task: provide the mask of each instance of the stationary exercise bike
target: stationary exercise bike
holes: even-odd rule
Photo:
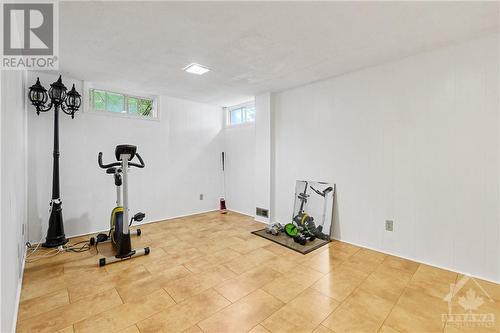
[[[314,228],[314,218],[305,212],[307,202],[310,194],[307,194],[308,182],[305,182],[305,186],[303,192],[297,194],[297,198],[300,202],[300,207],[296,215],[292,219],[292,223],[285,224],[284,230],[287,235],[293,238],[295,242],[304,245],[309,241],[314,241],[316,238],[315,234],[309,229]]]
[[[140,155],[136,151],[138,147],[131,145],[118,145],[115,149],[115,156],[118,162],[106,164],[102,164],[102,151],[98,155],[98,163],[101,168],[106,169],[106,173],[114,175],[114,180],[116,187],[117,198],[116,202],[117,206],[113,210],[111,214],[109,234],[99,233],[96,238],[92,237],[90,240],[90,245],[111,241],[115,252],[115,256],[99,259],[99,266],[101,266],[137,256],[146,255],[150,253],[149,247],[138,249],[132,249],[130,234],[141,236],[141,230],[137,228],[134,232],[129,229],[133,221],[140,222],[145,218],[145,214],[141,212],[135,214],[129,221],[128,202],[128,167],[144,168],[145,165]],[[140,164],[130,162],[135,156],[139,160]]]
[[[297,194],[297,198],[301,204],[296,215],[292,219],[292,223],[285,224],[284,230],[287,235],[293,238],[295,242],[304,245],[309,241],[313,241],[317,238],[324,240],[329,240],[329,235],[323,234],[323,228],[326,217],[326,207],[327,203],[326,198],[329,193],[333,191],[333,187],[329,187],[321,191],[320,191],[309,185],[308,182],[305,182],[303,192]],[[307,203],[310,196],[307,192],[309,186],[312,190],[317,194],[324,198],[324,205],[321,225],[316,226],[314,217],[313,217],[306,212]]]

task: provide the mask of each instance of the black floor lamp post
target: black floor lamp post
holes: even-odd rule
[[[81,104],[81,96],[75,89],[74,84],[69,93],[62,82],[61,75],[58,80],[50,85],[50,88],[47,95],[47,90],[40,84],[39,77],[34,85],[30,87],[29,96],[32,105],[36,107],[37,115],[41,112],[47,112],[54,106],[54,137],[53,160],[53,169],[52,198],[50,202],[50,214],[49,223],[46,240],[42,245],[44,247],[55,247],[66,244],[68,240],[65,238],[60,194],[59,171],[59,122],[58,117],[59,109],[73,118],[75,113],[79,108]],[[46,104],[50,97],[50,104]]]

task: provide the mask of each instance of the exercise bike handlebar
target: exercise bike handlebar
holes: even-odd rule
[[[131,166],[137,167],[140,168],[144,168],[145,166],[145,164],[143,160],[139,154],[137,152],[135,155],[138,159],[140,163],[141,164],[134,163],[129,162],[128,165]]]
[[[116,162],[108,164],[103,164],[102,159],[102,152],[99,152],[98,157],[98,163],[101,168],[106,169],[108,168],[117,166],[121,166],[121,162]]]
[[[102,152],[99,152],[98,157],[98,163],[101,168],[106,169],[113,167],[120,166],[123,164],[120,162],[115,162],[107,164],[103,164],[102,159]],[[137,153],[135,154],[139,160],[140,164],[134,163],[129,161],[128,166],[132,166],[140,168],[144,168],[145,166],[145,164],[143,160],[139,154]]]

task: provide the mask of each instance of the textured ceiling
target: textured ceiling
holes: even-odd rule
[[[123,90],[166,95],[219,105],[227,105],[239,102],[261,92],[282,90],[362,68],[401,58],[449,44],[496,32],[499,28],[499,4],[495,2],[216,2],[64,2],[60,4],[60,69],[67,75]],[[209,67],[213,70],[202,77],[186,73],[181,69],[193,61]]]

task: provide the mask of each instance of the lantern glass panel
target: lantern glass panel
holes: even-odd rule
[[[66,92],[64,89],[51,87],[49,90],[49,92],[50,98],[56,102],[60,102],[64,100],[66,96]]]
[[[46,91],[36,89],[32,89],[29,94],[30,100],[34,105],[42,105],[46,102],[48,97]]]

